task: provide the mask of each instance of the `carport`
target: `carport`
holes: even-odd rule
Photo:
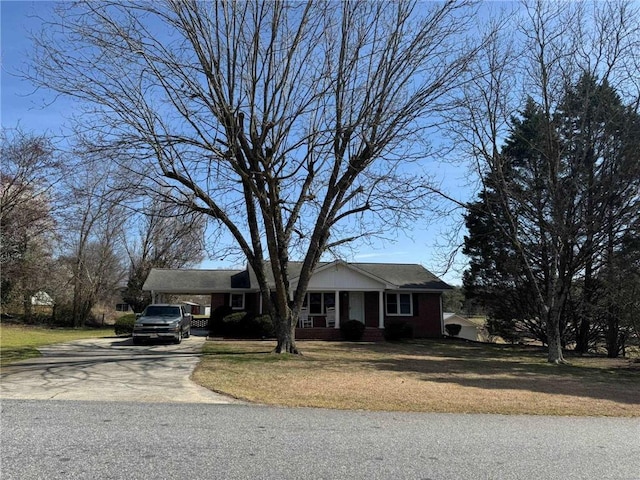
[[[210,297],[211,312],[221,305],[233,305],[235,296],[242,300],[241,306],[244,308],[247,303],[259,302],[259,293],[254,289],[250,288],[251,284],[248,271],[244,269],[217,269],[213,270],[193,269],[165,269],[153,268],[149,274],[143,286],[143,290],[151,293],[152,303],[169,303],[169,295],[206,295]],[[197,328],[207,328],[208,319],[192,324]]]

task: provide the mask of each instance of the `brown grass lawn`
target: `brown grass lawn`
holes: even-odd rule
[[[257,403],[286,406],[397,411],[518,414],[623,416],[640,416],[640,364],[626,359],[608,359],[600,357],[568,357],[572,365],[554,366],[546,363],[546,352],[536,347],[523,347],[471,344],[454,341],[417,341],[409,343],[360,343],[299,341],[303,356],[271,354],[272,342],[209,341],[205,346],[202,362],[193,374],[193,379],[207,388]]]

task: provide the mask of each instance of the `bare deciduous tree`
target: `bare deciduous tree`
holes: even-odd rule
[[[75,165],[67,164],[69,174],[65,178],[64,183],[67,207],[59,212],[63,236],[62,249],[65,255],[60,259],[66,264],[70,287],[72,291],[71,314],[74,327],[83,326],[90,317],[93,308],[99,300],[112,298],[124,277],[125,269],[123,262],[122,228],[126,217],[123,210],[123,193],[112,187],[117,180],[118,171],[103,158],[83,151],[75,151]]]
[[[0,161],[2,168],[0,175],[0,266],[2,274],[2,304],[7,303],[13,297],[22,303],[25,315],[31,315],[31,297],[45,286],[42,273],[49,268],[52,260],[52,247],[56,234],[56,226],[52,213],[52,206],[55,201],[53,187],[60,178],[58,162],[50,142],[46,137],[28,134],[19,130],[14,131],[2,130]]]
[[[180,268],[197,265],[202,261],[204,249],[204,235],[206,218],[201,214],[179,207],[176,202],[168,201],[166,195],[160,198],[146,199],[147,203],[141,207],[139,212],[130,220],[131,226],[127,233],[125,242],[129,261],[129,277],[123,300],[131,306],[135,312],[140,312],[151,302],[151,293],[141,290],[151,268]]]
[[[278,341],[276,352],[297,352],[294,336],[296,320],[311,273],[322,255],[357,240],[402,227],[424,213],[426,193],[410,162],[424,157],[426,150],[418,148],[451,105],[447,95],[461,87],[475,50],[467,36],[475,12],[467,2],[315,2],[232,1],[208,2],[167,0],[160,2],[79,2],[61,7],[59,20],[46,23],[38,41],[30,78],[40,85],[81,100],[86,108],[81,124],[104,141],[97,147],[131,160],[124,166],[144,180],[147,189],[175,189],[193,211],[203,212],[229,232],[257,277],[265,310],[273,317]],[[292,253],[304,260],[295,284],[291,283],[288,266]]]

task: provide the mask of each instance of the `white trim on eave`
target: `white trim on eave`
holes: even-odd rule
[[[391,289],[391,291],[397,291],[411,293],[436,293],[441,294],[446,290],[438,289],[423,289],[412,287],[413,288],[409,288],[397,287],[399,288]]]
[[[335,260],[335,261],[325,264],[315,269],[311,275],[310,280],[311,281],[315,275],[335,267],[343,267],[362,276],[380,284],[380,287],[385,289],[394,290],[399,289],[399,286],[389,282],[386,280],[380,277],[370,273],[344,261],[340,260]],[[297,285],[299,279],[299,275],[290,279],[291,288],[294,289]],[[371,291],[378,291],[378,288],[372,288]],[[347,288],[340,288],[344,291],[350,290]],[[355,286],[354,291],[358,290],[362,290]]]

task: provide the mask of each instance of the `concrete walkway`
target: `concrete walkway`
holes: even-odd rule
[[[80,340],[41,348],[42,357],[18,362],[3,368],[0,377],[0,399],[40,399],[109,401],[215,403],[219,404],[242,403],[233,399],[217,394],[195,384],[189,378],[198,361],[205,338],[192,336],[179,345],[165,344],[134,346],[131,339],[115,338]]]

